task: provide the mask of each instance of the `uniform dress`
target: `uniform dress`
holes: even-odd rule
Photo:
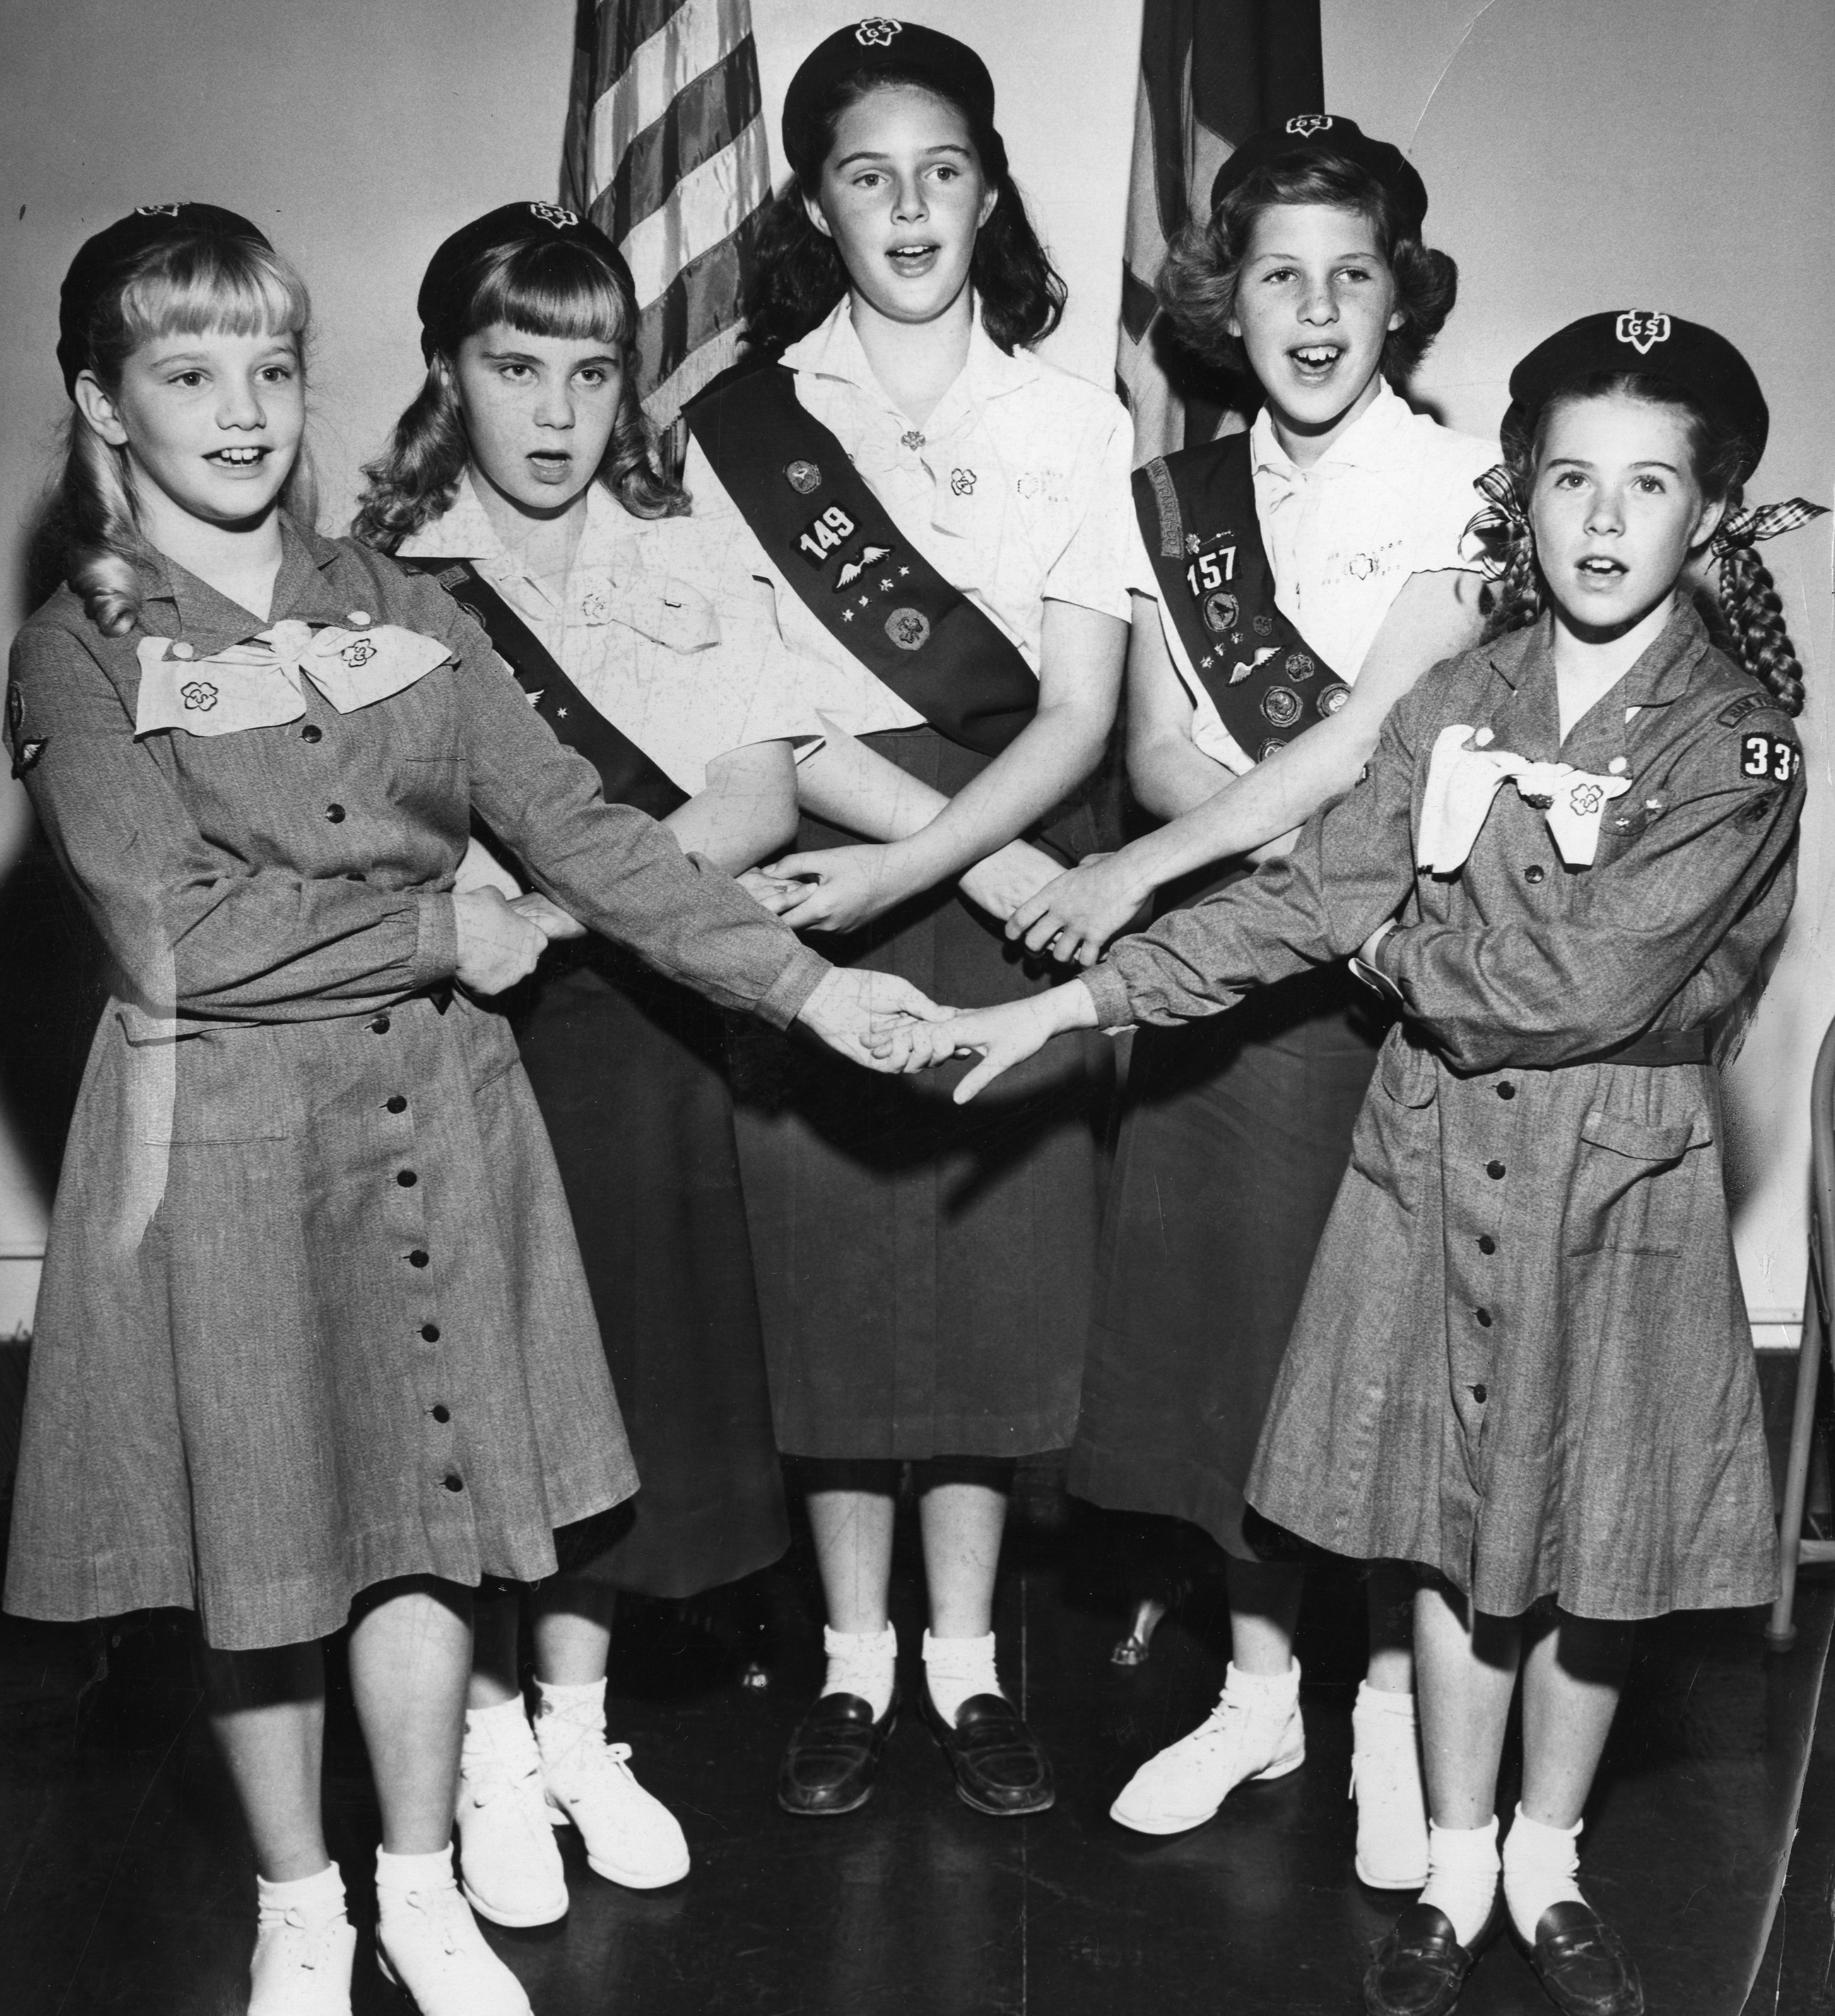
[[[438,589],[360,548],[285,524],[272,628],[172,564],[153,575],[139,633],[104,639],[63,589],[26,624],[13,650],[8,739],[49,840],[99,923],[122,976],[97,1031],[72,1128],[45,1259],[13,1520],[6,1604],[19,1614],[65,1621],[153,1605],[194,1606],[210,1643],[234,1650],[302,1641],[336,1629],[364,1587],[402,1575],[539,1577],[555,1568],[554,1529],[622,1501],[636,1485],[553,1158],[506,1021],[453,988],[457,932],[451,891],[475,806],[556,902],[725,1005],[786,1022],[822,975],[821,964],[723,877],[702,871],[647,819],[601,799],[595,773],[534,718],[471,621]],[[175,720],[233,715],[263,689],[290,702],[236,733],[135,732],[146,682],[161,682]],[[401,655],[439,661],[397,690],[382,676]],[[264,631],[293,654],[297,695],[281,682]]]
[[[677,1598],[736,1579],[776,1559],[789,1543],[725,1070],[725,1025],[712,1004],[595,936],[555,946],[510,1010],[519,1048],[559,1167],[610,1372],[640,1481],[621,1518],[592,1539],[577,1571],[621,1589]],[[402,556],[465,559],[531,628],[577,689],[692,797],[705,787],[707,762],[736,747],[820,730],[761,596],[748,580],[729,586],[720,607],[669,570],[682,522],[635,520],[601,484],[588,490],[586,520],[565,585],[558,589],[531,575],[499,538],[466,475],[450,509],[402,542]]]
[[[1685,605],[1621,681],[1561,739],[1545,624],[1437,667],[1391,713],[1364,783],[1308,825],[1294,854],[1237,887],[1118,944],[1090,981],[1103,1021],[1170,1024],[1223,1006],[1251,986],[1346,954],[1398,909],[1401,922],[1376,953],[1407,1006],[1385,1042],[1247,1485],[1253,1507],[1296,1534],[1343,1554],[1425,1563],[1488,1612],[1513,1615],[1545,1596],[1581,1617],[1631,1620],[1675,1608],[1761,1604],[1773,1593],[1776,1543],[1752,1346],[1729,1233],[1716,1078],[1707,1063],[1612,1063],[1599,1054],[1649,1032],[1698,1031],[1741,993],[1790,910],[1802,782],[1795,731],[1766,693],[1710,646],[1698,616]],[[1414,844],[1436,741],[1453,724],[1492,731],[1494,748],[1631,784],[1601,811],[1593,864],[1566,866],[1546,813],[1506,783],[1456,872],[1416,873]]]
[[[948,1103],[961,1066],[920,1079],[860,1080],[834,1072],[808,1049],[747,1031],[736,1064],[741,1162],[757,1264],[779,1447],[820,1457],[1012,1456],[1065,1444],[1075,1420],[1098,1204],[1096,1156],[1107,1078],[1098,1046],[1070,1045],[967,1109]],[[876,384],[844,301],[817,329],[784,352],[800,404],[833,433],[912,544],[1011,639],[1036,673],[1045,599],[1060,599],[1122,619],[1128,614],[1128,433],[1114,397],[1022,351],[1004,354],[976,321],[964,369],[918,430]],[[824,700],[825,717],[948,795],[960,790],[988,761],[944,737],[864,669],[804,607],[739,514],[697,445],[685,473],[708,565],[743,571],[771,587],[783,636],[826,686],[844,681],[846,697]],[[864,930],[819,940],[836,962],[899,973],[940,1002],[984,1005],[1037,991],[1052,977],[1007,945],[1000,926],[946,885],[928,891]],[[1052,827],[1072,858],[1096,844],[1093,819],[1077,810]],[[859,837],[807,818],[798,839],[804,849],[850,844]]]
[[[1244,1554],[1243,1487],[1315,1251],[1339,1184],[1387,1019],[1376,1001],[1340,967],[1299,973],[1258,992],[1236,1013],[1194,1030],[1143,1030],[1135,1039],[1102,1233],[1088,1360],[1068,1484],[1075,1493],[1112,1509],[1175,1515],[1196,1524],[1232,1552]],[[1250,447],[1257,513],[1280,609],[1341,679],[1351,684],[1396,596],[1412,575],[1473,565],[1466,528],[1482,504],[1471,482],[1496,459],[1493,447],[1417,416],[1381,381],[1376,400],[1311,470],[1299,469],[1282,448],[1265,409],[1251,427]],[[1238,775],[1254,761],[1228,732],[1168,621],[1163,625],[1175,671],[1193,703],[1195,746]],[[1192,889],[1174,887],[1162,908],[1191,898]],[[1205,885],[1247,873],[1239,865]]]

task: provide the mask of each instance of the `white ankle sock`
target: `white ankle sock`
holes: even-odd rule
[[[463,1742],[466,1748],[496,1747],[504,1744],[520,1745],[521,1732],[527,1728],[527,1714],[522,1698],[519,1695],[488,1708],[465,1710]]]
[[[846,1633],[824,1627],[824,1649],[829,1662],[822,1694],[850,1693],[866,1700],[873,1708],[875,1721],[883,1719],[891,1705],[894,1682],[897,1646],[896,1629],[889,1622],[882,1633]]]
[[[376,1879],[379,1902],[384,1908],[415,1890],[426,1891],[455,1886],[451,1843],[440,1850],[422,1854],[395,1854],[378,1847],[376,1862]]]
[[[937,1639],[926,1629],[923,1634],[922,1652],[930,1697],[938,1714],[953,1728],[962,1704],[975,1694],[1002,1693],[996,1670],[995,1635],[991,1631],[980,1638]]]
[[[1495,1815],[1483,1827],[1466,1830],[1446,1828],[1429,1822],[1429,1877],[1418,1901],[1438,1908],[1452,1921],[1458,1942],[1469,1949],[1488,1921],[1496,1895],[1499,1866],[1497,1844],[1498,1822]]]
[[[1585,1901],[1577,1883],[1578,1821],[1566,1829],[1530,1819],[1519,1803],[1502,1852],[1504,1896],[1514,1926],[1525,1940],[1532,1942],[1542,1915],[1556,1903]]]
[[[345,1915],[345,1894],[340,1870],[335,1862],[309,1877],[274,1883],[257,1875],[258,1909],[281,1913],[297,1906],[308,1925],[318,1924]]]
[[[602,1733],[605,1726],[605,1702],[606,1682],[603,1679],[592,1683],[575,1684],[537,1682],[538,1699],[534,1720],[538,1737],[545,1723],[550,1721],[563,1722]]]
[[[1375,1689],[1367,1679],[1361,1683],[1354,1703],[1354,1717],[1387,1716],[1405,1723],[1412,1729],[1416,1723],[1416,1697],[1412,1692],[1394,1692]]]
[[[1255,1712],[1290,1711],[1297,1702],[1301,1670],[1297,1661],[1291,1661],[1286,1672],[1279,1675],[1261,1675],[1246,1672],[1232,1661],[1227,1664],[1224,1695],[1229,1700]]]

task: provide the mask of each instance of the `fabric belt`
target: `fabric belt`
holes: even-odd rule
[[[1711,1055],[1709,1030],[1705,1024],[1686,1030],[1648,1032],[1625,1044],[1574,1062],[1591,1064],[1601,1063],[1645,1066],[1665,1066],[1707,1063]]]

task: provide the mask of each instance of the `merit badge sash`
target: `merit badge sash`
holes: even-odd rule
[[[1224,725],[1245,753],[1259,761],[1344,704],[1351,692],[1276,606],[1274,580],[1259,531],[1247,433],[1150,461],[1132,477],[1137,517],[1166,609],[1190,661]]]
[[[661,819],[688,801],[688,795],[633,741],[598,711],[574,685],[538,637],[465,560],[402,558],[397,563],[410,571],[432,575],[451,597],[477,619],[534,708],[562,743],[591,761],[599,773],[603,797]]]
[[[743,516],[807,607],[859,663],[949,740],[985,756],[998,755],[1034,716],[1038,682],[1021,653],[989,618],[924,559],[859,476],[837,438],[801,406],[791,369],[772,365],[718,382],[685,409],[689,428]]]

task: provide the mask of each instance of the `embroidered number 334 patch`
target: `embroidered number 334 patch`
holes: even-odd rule
[[[1788,783],[1796,774],[1801,761],[1801,751],[1788,740],[1761,733],[1751,733],[1741,737],[1740,776],[1748,780]]]

